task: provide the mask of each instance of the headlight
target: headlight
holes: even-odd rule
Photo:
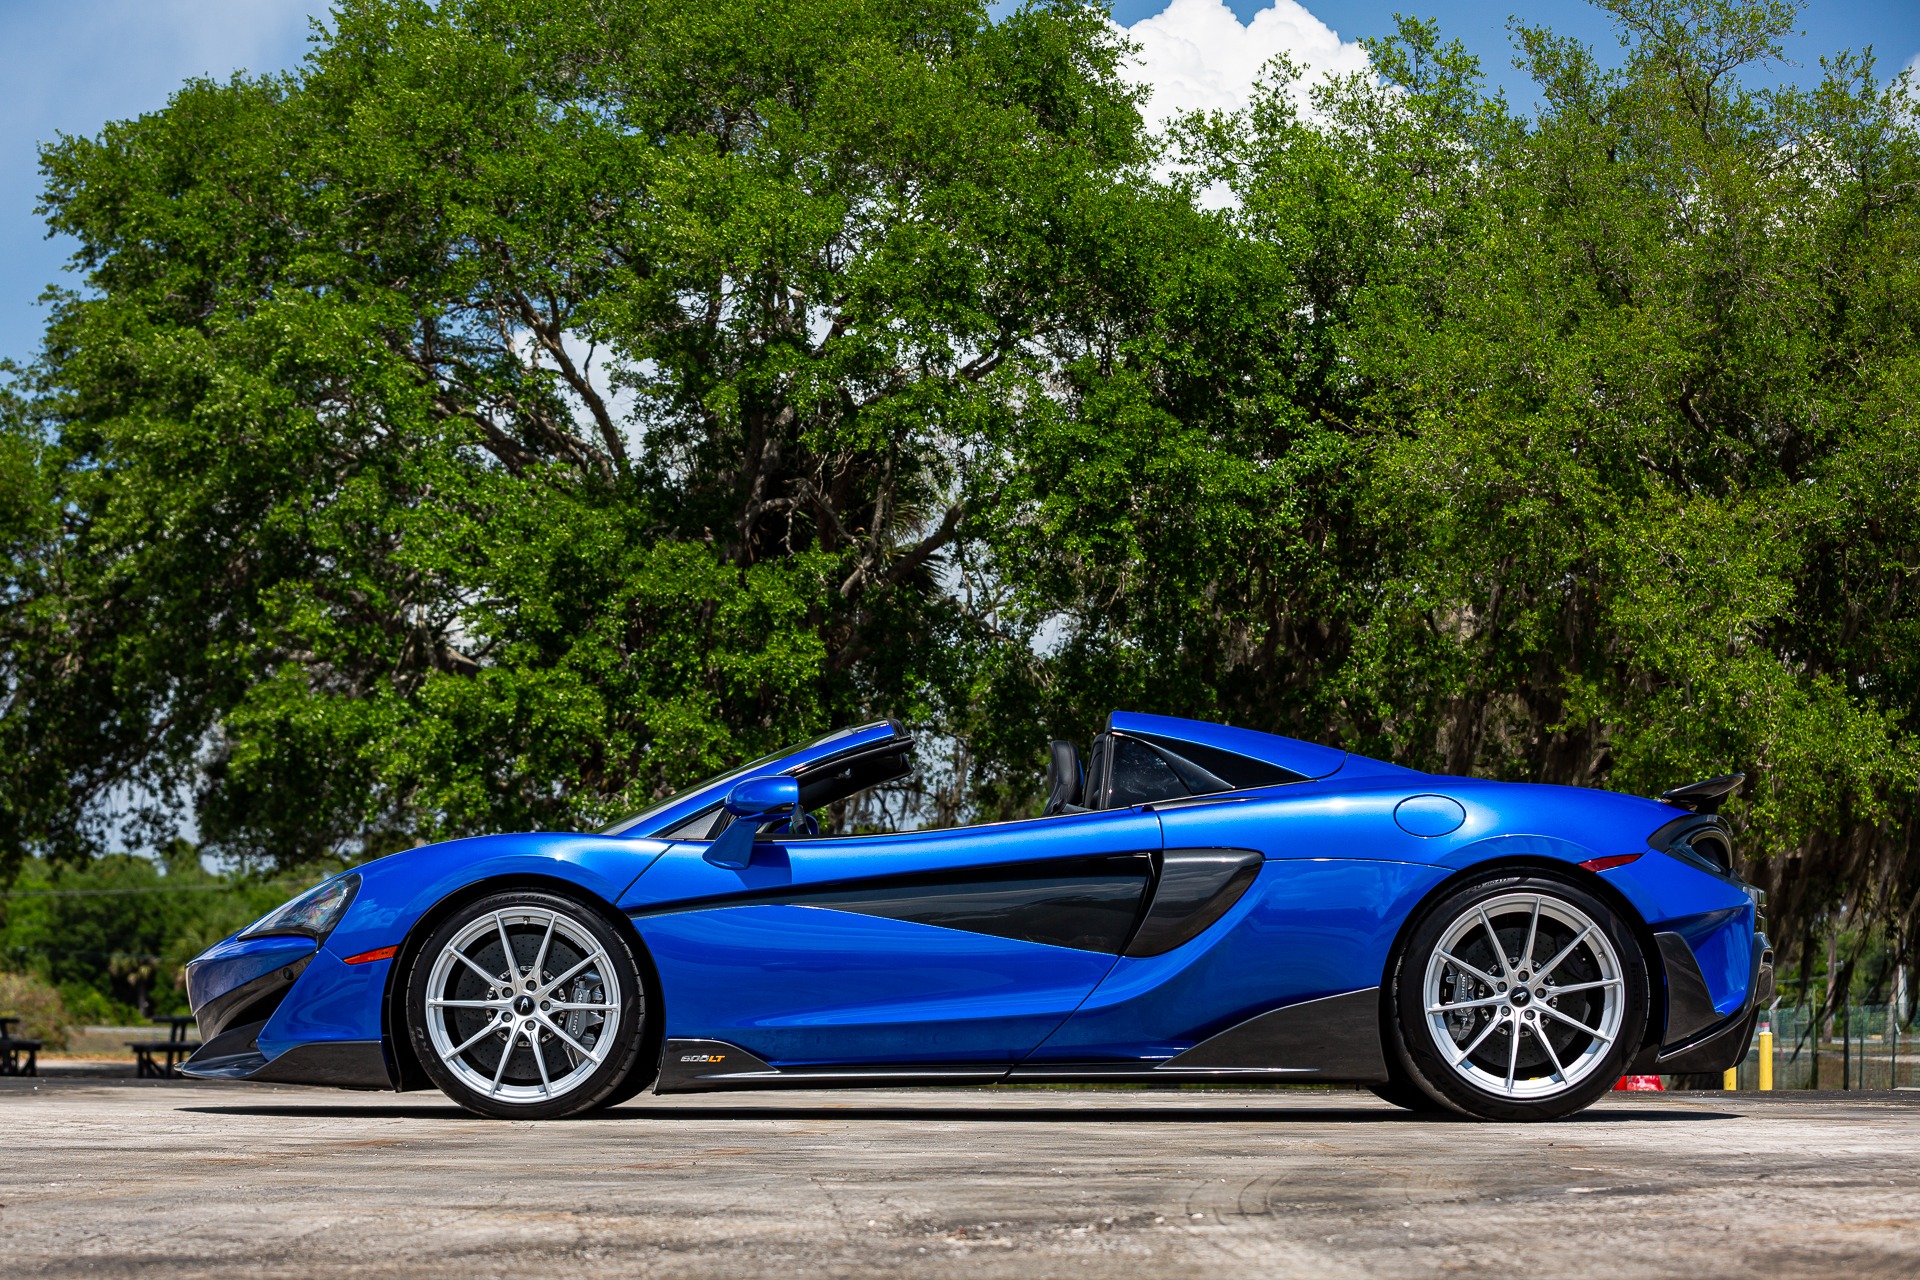
[[[242,932],[242,938],[279,935],[307,936],[322,942],[346,912],[361,883],[359,875],[349,874],[326,880],[275,910]]]

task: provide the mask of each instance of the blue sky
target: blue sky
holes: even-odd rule
[[[45,238],[45,227],[33,211],[40,191],[35,145],[61,132],[89,134],[110,120],[157,109],[186,78],[283,69],[296,63],[305,49],[311,15],[325,13],[323,0],[0,0],[0,78],[9,100],[0,121],[0,346],[0,358],[29,359],[37,345],[44,312],[35,299],[50,282],[77,283],[61,271],[71,245]],[[1288,25],[1269,20],[1265,29],[1284,44],[1314,19],[1332,30],[1307,34],[1337,52],[1356,37],[1390,30],[1397,9],[1430,16],[1482,58],[1489,77],[1519,103],[1530,101],[1525,80],[1512,69],[1506,18],[1522,6],[1505,0],[1302,0],[1308,14],[1293,14]],[[1803,81],[1816,76],[1819,53],[1873,44],[1889,73],[1920,56],[1920,0],[1817,0],[1802,15],[1803,34],[1788,51],[1801,66],[1782,69],[1783,77]],[[1230,79],[1239,40],[1186,39],[1167,0],[1114,0],[1115,19],[1127,26],[1161,15],[1151,30],[1180,47],[1169,74]],[[1616,47],[1605,15],[1580,0],[1535,0],[1523,16],[1608,49]],[[1224,0],[1240,20],[1250,22],[1274,0]],[[1217,102],[1201,84],[1195,103]],[[1175,0],[1175,5],[1212,5],[1215,0]]]
[[[1306,8],[1346,40],[1391,31],[1396,12],[1439,19],[1444,34],[1460,40],[1479,57],[1491,81],[1505,88],[1516,101],[1526,100],[1529,81],[1511,68],[1512,53],[1507,27],[1510,15],[1573,36],[1606,50],[1618,47],[1608,15],[1584,0],[1539,0],[1529,5],[1513,0],[1302,0]],[[1789,78],[1799,80],[1817,77],[1820,54],[1873,45],[1885,72],[1896,70],[1920,55],[1920,0],[1813,0],[1803,9],[1799,25],[1804,35],[1790,44],[1789,55],[1804,66],[1785,69]],[[1167,0],[1114,0],[1114,19],[1127,26],[1167,8]],[[1272,0],[1225,0],[1228,7],[1245,22]]]

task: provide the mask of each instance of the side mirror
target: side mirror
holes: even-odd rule
[[[761,776],[747,779],[736,785],[726,796],[722,807],[736,819],[711,844],[704,856],[705,860],[715,865],[735,869],[745,868],[751,862],[753,842],[758,828],[763,822],[794,813],[799,807],[799,786],[795,778],[783,776]]]
[[[799,805],[799,789],[797,779],[785,776],[760,776],[747,779],[736,785],[725,798],[724,808],[737,818],[764,821],[793,812]]]

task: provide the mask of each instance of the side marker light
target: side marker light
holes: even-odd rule
[[[1584,861],[1578,864],[1581,868],[1594,872],[1599,872],[1632,863],[1642,856],[1639,852],[1619,855],[1605,856]]]
[[[399,948],[396,944],[374,949],[344,959],[343,963],[351,965],[362,964],[389,959],[396,955]]]

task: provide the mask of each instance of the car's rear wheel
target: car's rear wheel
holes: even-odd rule
[[[1576,1113],[1607,1092],[1641,1044],[1650,1005],[1644,959],[1630,927],[1606,901],[1573,881],[1542,873],[1495,875],[1455,890],[1422,914],[1398,960],[1390,1021],[1400,1068],[1420,1090],[1470,1115],[1499,1120],[1550,1120]]]
[[[443,921],[415,955],[406,992],[407,1024],[414,1052],[436,1084],[459,1105],[488,1116],[529,1119],[555,1118],[577,1114],[630,1095],[646,1039],[646,1002],[635,952],[627,934],[593,906],[550,892],[529,890],[498,893],[462,907]]]

